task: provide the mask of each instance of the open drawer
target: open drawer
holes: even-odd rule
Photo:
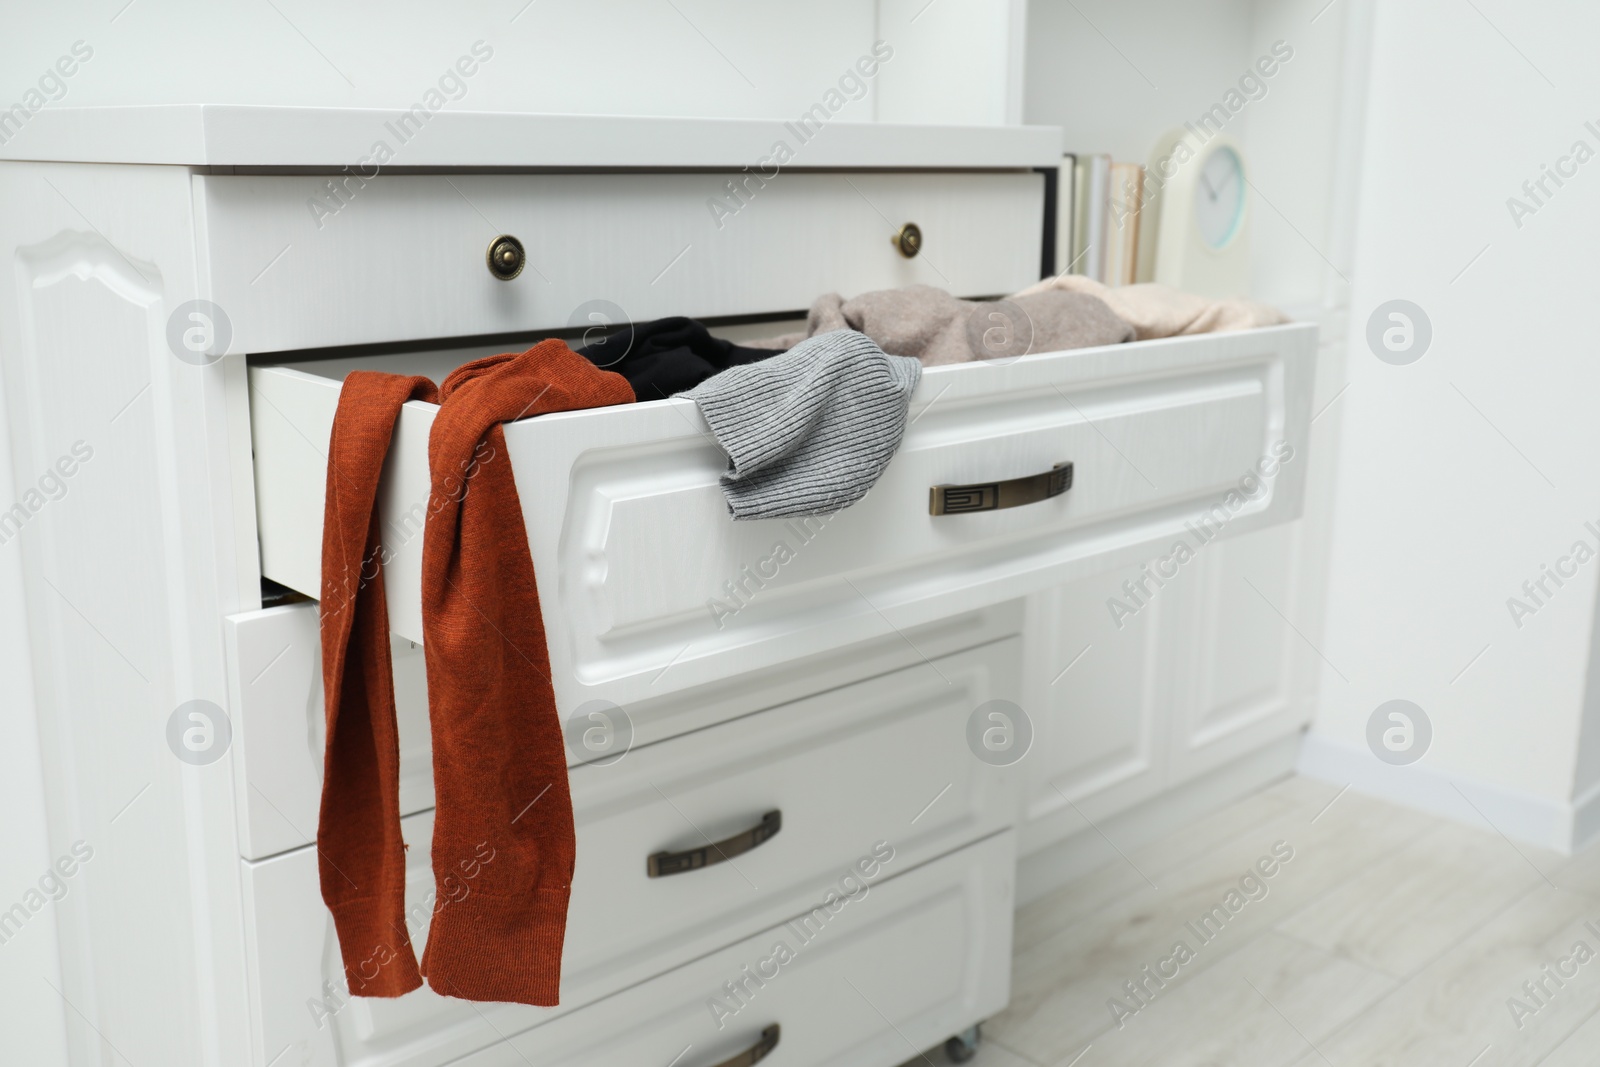
[[[726,463],[692,401],[680,399],[540,416],[505,427],[546,622],[556,695],[563,709],[597,697],[625,705],[1006,600],[1107,567],[1167,553],[1181,540],[1196,552],[1217,534],[1235,534],[1296,518],[1301,507],[1317,331],[1310,324],[1161,340],[927,369],[917,389],[901,449],[867,498],[829,518],[733,522],[717,485]],[[365,365],[438,378],[482,349],[252,367],[249,384],[263,575],[312,596],[318,595],[326,446],[344,372]],[[421,523],[428,504],[427,440],[436,406],[412,401],[401,414],[380,494],[392,630],[420,644]],[[971,513],[930,514],[932,486],[989,484],[1041,474],[1071,462],[1071,488],[1026,506]]]

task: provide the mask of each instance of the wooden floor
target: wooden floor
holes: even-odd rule
[[[1109,1065],[1268,1067],[1594,1067],[1600,1053],[1600,847],[1568,859],[1507,840],[1486,823],[1479,829],[1437,819],[1303,778],[1290,778],[1024,907],[1017,916],[1011,1007],[984,1025],[984,1043],[973,1067],[1103,1067]],[[908,1063],[945,1065],[942,1049]]]

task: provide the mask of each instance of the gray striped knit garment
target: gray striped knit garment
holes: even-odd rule
[[[828,514],[856,502],[871,489],[899,446],[905,428],[910,396],[921,375],[921,364],[913,358],[888,355],[866,335],[850,330],[838,330],[804,340],[787,352],[764,361],[728,368],[681,395],[693,399],[731,462],[720,483],[735,520]]]

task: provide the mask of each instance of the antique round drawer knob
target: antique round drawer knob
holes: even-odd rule
[[[508,281],[517,277],[523,269],[526,259],[524,247],[518,239],[509,235],[497,236],[490,244],[487,253],[487,265],[492,275],[499,280]]]
[[[891,241],[902,256],[909,259],[917,256],[921,249],[923,238],[922,232],[917,224],[908,222],[902,226],[898,232],[891,237]]]

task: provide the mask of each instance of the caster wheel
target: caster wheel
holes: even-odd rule
[[[945,1054],[952,1063],[965,1063],[972,1060],[976,1055],[981,1036],[979,1026],[974,1026],[950,1038],[945,1042]]]

